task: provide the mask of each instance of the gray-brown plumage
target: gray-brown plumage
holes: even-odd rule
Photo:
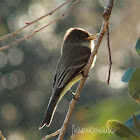
[[[91,53],[91,40],[95,39],[86,31],[82,29],[78,28],[72,28],[68,30],[65,35],[64,38],[61,51],[61,56],[58,62],[54,78],[53,85],[53,92],[48,105],[44,118],[41,124],[40,125],[40,130],[43,126],[44,128],[44,125],[49,126],[51,122],[56,108],[58,103],[60,100],[64,95],[71,87],[74,84],[82,78],[82,74],[83,70],[87,63]]]

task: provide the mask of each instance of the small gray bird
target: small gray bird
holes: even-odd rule
[[[70,28],[66,33],[64,37],[64,38],[61,51],[61,56],[59,60],[57,65],[55,74],[53,82],[53,88],[52,95],[49,102],[44,118],[40,125],[39,129],[43,128],[46,125],[48,128],[50,125],[58,103],[67,91],[70,90],[71,87],[82,78],[83,74],[83,70],[87,63],[91,54],[91,50],[92,52],[94,48],[94,44],[93,40],[97,39],[98,34],[91,35],[86,31],[80,28]],[[94,66],[95,58],[94,60],[93,64]]]

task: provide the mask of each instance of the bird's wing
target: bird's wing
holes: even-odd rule
[[[53,89],[60,88],[64,87],[68,83],[81,72],[87,63],[90,56],[91,52],[90,48],[89,48],[85,46],[75,46],[75,48],[68,51],[67,53],[63,54],[62,55],[58,63],[56,73],[54,79],[53,85]],[[64,60],[65,58],[65,62]]]

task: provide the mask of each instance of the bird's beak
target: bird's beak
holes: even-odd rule
[[[90,36],[84,39],[87,40],[94,40],[98,39],[99,34],[97,33],[98,34],[93,34]]]

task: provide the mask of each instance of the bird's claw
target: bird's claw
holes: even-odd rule
[[[75,97],[75,93],[70,89],[69,91],[71,92],[74,100],[78,101],[80,100]]]
[[[89,78],[89,75],[85,75],[84,72],[84,71],[81,73],[83,77]]]
[[[74,96],[76,95],[73,95],[73,99],[77,101],[79,101],[79,99]]]

